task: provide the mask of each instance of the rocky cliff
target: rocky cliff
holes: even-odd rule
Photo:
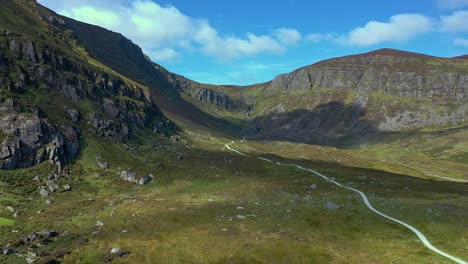
[[[173,124],[167,119],[153,102],[148,88],[121,75],[94,60],[78,40],[68,31],[63,30],[64,20],[30,0],[20,3],[8,1],[4,4],[17,11],[0,18],[0,169],[12,169],[32,166],[47,160],[58,166],[58,170],[62,171],[64,164],[75,158],[80,149],[79,141],[83,131],[88,131],[93,134],[115,141],[132,139],[138,130],[146,130],[155,132],[166,133],[174,128]],[[16,17],[25,16],[21,21],[29,21],[30,25],[26,27],[20,23],[11,23]]]
[[[323,61],[310,66],[299,69],[291,73],[278,76],[271,83],[269,90],[278,92],[290,90],[309,90],[321,88],[327,88],[349,90],[359,93],[378,93],[416,99],[427,98],[434,104],[450,104],[455,103],[460,104],[466,101],[468,97],[468,68],[465,63],[452,59],[439,58],[418,54],[387,49],[373,52]]]

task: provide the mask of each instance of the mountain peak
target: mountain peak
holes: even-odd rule
[[[385,56],[400,57],[404,57],[408,58],[412,57],[419,58],[428,58],[433,57],[433,56],[417,53],[405,51],[394,49],[387,48],[383,48],[381,49],[380,49],[365,53],[354,55],[351,56],[355,56],[359,57],[378,56]]]

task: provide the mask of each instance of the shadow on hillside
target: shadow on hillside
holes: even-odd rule
[[[256,140],[277,140],[337,147],[344,148],[353,148],[363,144],[373,144],[382,142],[390,134],[395,134],[395,133],[379,131],[377,124],[366,119],[366,110],[357,104],[345,105],[341,102],[335,101],[320,105],[311,110],[304,110],[302,109],[289,112],[281,112],[269,113],[268,115],[257,117],[250,122],[244,132],[249,139]]]

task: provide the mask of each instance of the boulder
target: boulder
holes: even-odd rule
[[[44,198],[49,196],[49,190],[48,192],[45,188],[41,188],[39,191],[40,195]]]
[[[75,109],[66,109],[67,114],[71,121],[75,122],[75,123],[79,121],[80,117],[80,116],[79,112]]]
[[[49,187],[50,192],[55,192],[59,188],[58,184],[57,184],[54,182],[50,180],[47,183],[48,189]]]
[[[325,205],[325,207],[327,210],[334,211],[340,208],[340,206],[335,203],[331,201],[328,201]]]
[[[58,232],[57,232],[53,230],[43,230],[45,231],[36,232],[36,234],[46,238],[50,238],[55,237],[59,235]]]
[[[138,184],[143,185],[145,185],[149,183],[154,179],[154,175],[152,174],[148,174],[148,175],[144,177],[139,180]]]
[[[97,163],[98,167],[102,169],[103,170],[107,170],[108,168],[108,163],[106,162],[102,162],[99,160],[97,160]]]
[[[121,174],[121,178],[126,181],[131,182],[137,182],[136,175],[137,177],[136,172],[135,172],[131,170],[125,170],[127,171],[122,171]]]
[[[118,254],[122,253],[122,252],[121,248],[117,247],[113,248],[112,248],[110,252],[112,254]]]
[[[69,184],[65,184],[63,187],[64,190],[66,191],[70,191],[71,189],[71,185]]]
[[[13,249],[5,249],[4,251],[3,249],[3,254],[6,255],[12,255],[17,253],[17,251]]]

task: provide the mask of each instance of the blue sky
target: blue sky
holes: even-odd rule
[[[123,34],[141,47],[149,57],[169,70],[200,82],[219,84],[251,84],[270,80],[279,74],[328,58],[370,51],[381,48],[392,48],[444,57],[451,57],[468,53],[468,0],[409,0],[378,1],[362,0],[346,1],[330,0],[326,1],[292,0],[273,1],[261,0],[214,1],[210,0],[99,0],[39,0],[38,2],[61,14],[86,22],[98,25]]]

